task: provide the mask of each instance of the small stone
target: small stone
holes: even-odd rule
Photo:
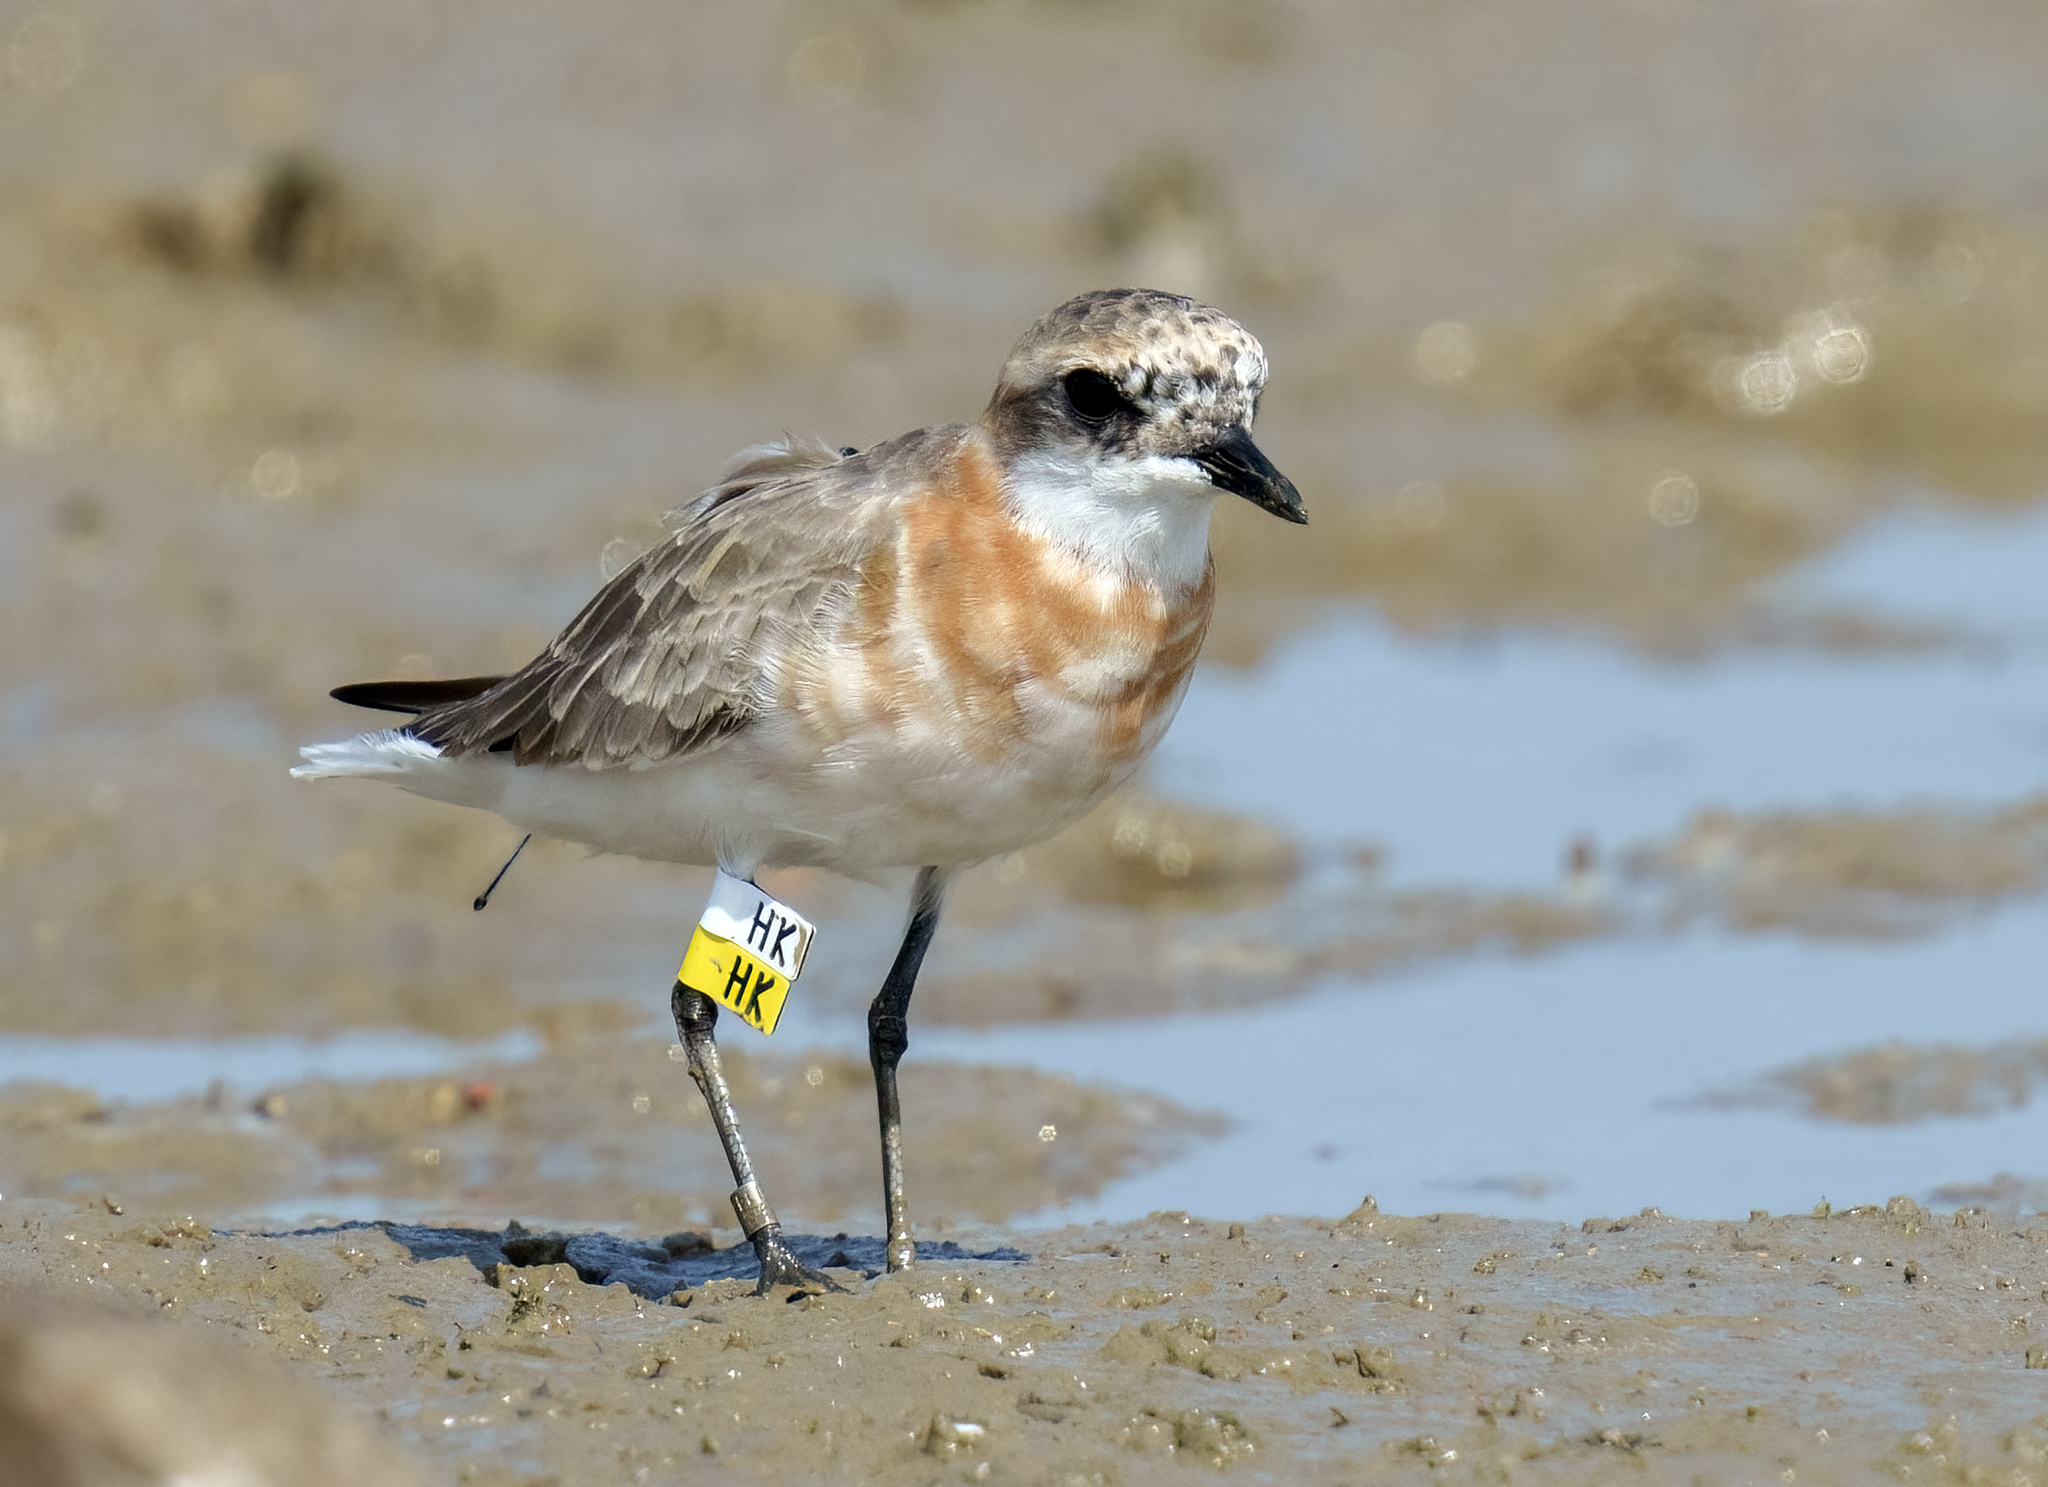
[[[934,1414],[931,1419],[923,1446],[927,1455],[948,1456],[976,1451],[982,1446],[988,1431],[986,1424],[968,1419],[960,1419]]]
[[[500,1246],[502,1252],[513,1265],[524,1267],[562,1263],[566,1260],[567,1236],[555,1231],[540,1233],[528,1229],[514,1220],[509,1222]]]

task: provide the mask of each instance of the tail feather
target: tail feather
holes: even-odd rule
[[[309,779],[386,774],[402,774],[440,756],[439,748],[401,729],[390,729],[367,733],[347,740],[304,747],[300,752],[306,763],[291,770],[293,777]]]

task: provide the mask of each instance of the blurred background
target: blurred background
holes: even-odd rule
[[[844,5],[92,3],[0,6],[0,1080],[0,1188],[251,1214],[729,1227],[722,1161],[666,1025],[667,990],[707,877],[536,842],[482,915],[469,905],[518,838],[504,823],[367,784],[291,782],[296,747],[373,724],[324,696],[343,680],[507,671],[526,659],[740,447],[789,432],[857,445],[979,412],[1011,340],[1077,290],[1132,282],[1213,300],[1264,339],[1274,370],[1258,437],[1310,503],[1305,533],[1232,502],[1218,512],[1219,613],[1188,705],[1141,786],[1063,838],[970,877],[928,963],[906,1067],[914,1202],[922,1222],[1348,1210],[1368,1190],[1391,1210],[1716,1215],[1886,1198],[2031,1207],[2048,1194],[2048,1013],[2048,153],[2048,14],[2029,0],[1335,4],[1301,0],[898,0]],[[734,1025],[724,1041],[771,1192],[796,1223],[874,1224],[879,1176],[860,1016],[900,932],[902,893],[789,872],[768,885],[823,924],[798,1005],[770,1043]]]

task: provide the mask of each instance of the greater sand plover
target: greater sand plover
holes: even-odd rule
[[[491,810],[519,827],[642,858],[712,866],[747,882],[762,868],[810,865],[866,879],[896,868],[917,868],[906,936],[867,1017],[881,1123],[889,1269],[908,1266],[914,1255],[903,1185],[897,1067],[907,1045],[906,1010],[951,877],[963,866],[1036,843],[1077,820],[1129,778],[1162,736],[1183,697],[1211,612],[1214,576],[1207,541],[1215,497],[1227,491],[1293,523],[1306,521],[1299,493],[1252,442],[1250,430],[1268,370],[1261,344],[1227,315],[1179,295],[1130,289],[1084,293],[1043,316],[1013,348],[979,422],[926,428],[858,452],[790,440],[742,452],[707,493],[674,515],[674,535],[612,577],[541,655],[510,676],[370,683],[337,689],[339,700],[416,715],[407,725],[304,749],[300,777],[378,777],[430,798]],[[738,1187],[733,1206],[760,1259],[762,1285],[815,1282],[785,1241],[744,1149],[713,1041],[716,1004],[678,979],[671,1003],[692,1074],[708,1101]]]

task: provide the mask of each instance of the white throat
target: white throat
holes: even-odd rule
[[[1209,526],[1218,490],[1191,459],[1156,456],[1116,460],[1060,452],[1023,455],[1012,461],[1005,480],[1006,493],[1020,527],[1062,547],[1093,566],[1117,570],[1157,583],[1187,585],[1199,582],[1207,568]]]

